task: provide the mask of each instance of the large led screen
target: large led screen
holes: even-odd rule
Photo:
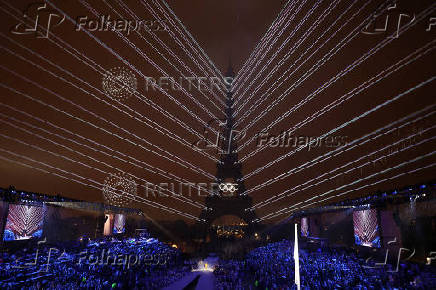
[[[28,239],[33,238],[39,238],[42,236],[42,232],[45,210],[45,206],[38,206],[18,205],[10,204],[7,219],[3,236],[3,240],[8,241]]]
[[[116,234],[124,233],[125,232],[125,228],[126,218],[124,214],[116,214],[114,218],[114,220],[113,233]]]
[[[301,235],[305,237],[308,237],[309,235],[309,222],[307,217],[303,217],[302,219],[301,217]]]
[[[2,201],[0,201],[0,230],[3,229],[3,226],[6,221],[6,217],[5,216],[7,209],[8,204]],[[4,233],[0,232],[0,235],[3,236],[3,234]]]
[[[377,211],[374,209],[367,209],[365,210],[359,210],[353,212],[353,219],[354,229],[355,243],[358,245],[370,247],[381,247],[381,242],[379,232],[379,227],[377,215]]]
[[[106,236],[112,235],[113,225],[114,219],[114,215],[112,214],[105,214],[104,232],[102,233]]]

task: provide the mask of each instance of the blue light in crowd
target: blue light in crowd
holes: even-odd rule
[[[420,189],[421,188],[422,189],[426,188],[426,185],[421,185]]]

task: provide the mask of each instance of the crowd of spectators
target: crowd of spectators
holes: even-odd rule
[[[245,289],[246,281],[250,280],[249,273],[245,269],[245,262],[236,260],[227,260],[222,262],[217,266],[216,266],[214,271],[215,277],[215,283],[216,289],[220,290],[229,289],[240,290]]]
[[[299,250],[301,289],[436,289],[436,276],[433,267],[414,264],[402,261],[399,265],[397,272],[396,265],[387,264],[383,266],[373,267],[373,264],[368,264],[366,260],[353,252],[342,250],[322,249],[311,252]],[[254,249],[249,253],[244,261],[228,260],[221,261],[220,265],[215,271],[217,277],[216,282],[217,289],[295,289],[294,280],[294,269],[293,246],[292,242],[285,240]]]
[[[2,253],[0,272],[1,279],[0,284],[0,289],[77,289],[81,288],[98,289],[160,289],[180,279],[185,275],[190,272],[191,268],[183,263],[180,251],[154,239],[124,239],[118,240],[105,239],[91,242],[85,246],[66,249],[51,245],[40,244],[34,249],[25,248],[13,253]]]
[[[192,270],[192,263],[182,257],[180,251],[154,239],[122,239],[118,240],[110,238],[95,241],[66,249],[54,245],[38,244],[36,248],[23,248],[13,253],[5,252],[0,255],[0,289],[80,289],[84,288],[97,289],[159,289],[168,286],[181,279]],[[354,252],[336,249],[320,249],[313,251],[300,249],[299,253],[301,285],[301,289],[436,289],[436,275],[432,266],[420,265],[402,261],[398,266],[398,272],[394,265],[387,264],[383,266],[373,267],[365,259]],[[253,249],[243,260],[219,260],[214,270],[216,290],[265,289],[295,289],[294,280],[293,242],[284,240]]]

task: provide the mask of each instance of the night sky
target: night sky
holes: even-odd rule
[[[350,1],[199,1],[164,1],[158,0],[136,1],[132,0],[60,1],[50,0],[40,12],[38,32],[21,33],[30,24],[15,26],[23,20],[23,11],[27,11],[27,21],[32,21],[37,13],[29,1],[1,1],[0,187],[14,186],[18,189],[99,202],[103,201],[102,189],[106,178],[115,172],[134,179],[143,202],[131,203],[154,219],[195,221],[203,207],[205,191],[199,197],[196,188],[189,197],[186,185],[182,196],[168,197],[146,194],[145,183],[172,183],[178,189],[180,182],[205,183],[215,182],[216,160],[221,156],[213,149],[200,152],[193,150],[193,144],[203,137],[208,122],[224,118],[224,93],[216,89],[199,91],[183,82],[184,91],[166,86],[166,91],[146,87],[146,77],[211,77],[225,74],[230,61],[236,74],[234,89],[236,130],[246,133],[238,142],[245,184],[259,218],[274,217],[262,221],[269,223],[283,219],[294,211],[429,181],[435,178],[435,72],[436,25],[434,1],[399,1],[395,8],[387,2],[362,0]],[[77,30],[76,20],[99,20],[102,15],[112,19],[143,20],[152,31],[127,32]],[[263,131],[270,136],[278,136],[288,129],[291,140],[301,137],[302,142],[323,138],[314,148],[274,145],[258,148],[256,135]],[[120,99],[109,96],[102,82],[109,71],[125,73],[117,80],[125,84],[136,78],[136,91],[125,90]],[[366,26],[377,10],[382,11],[371,25]],[[51,22],[48,37],[43,37],[49,18]],[[288,207],[287,211],[275,217],[269,215]],[[388,16],[386,31],[381,31]],[[398,21],[400,13],[407,15]],[[217,136],[209,134],[210,141]]]

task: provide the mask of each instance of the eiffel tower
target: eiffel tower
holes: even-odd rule
[[[222,151],[220,159],[221,162],[217,164],[217,170],[216,175],[217,183],[221,185],[230,184],[236,184],[237,189],[234,193],[224,192],[220,189],[216,189],[216,194],[206,197],[205,206],[208,208],[200,214],[200,218],[206,223],[208,229],[210,230],[213,222],[218,218],[225,215],[230,215],[237,216],[248,224],[248,230],[247,235],[254,231],[252,221],[257,218],[253,210],[245,210],[251,207],[252,203],[251,196],[241,194],[245,192],[245,186],[242,180],[242,165],[238,162],[237,145],[237,131],[233,130],[234,123],[233,116],[233,102],[231,88],[231,84],[226,83],[227,88],[226,109],[226,119],[222,124],[222,131],[223,141],[220,146]],[[234,78],[234,72],[230,63],[226,76],[227,81]]]

